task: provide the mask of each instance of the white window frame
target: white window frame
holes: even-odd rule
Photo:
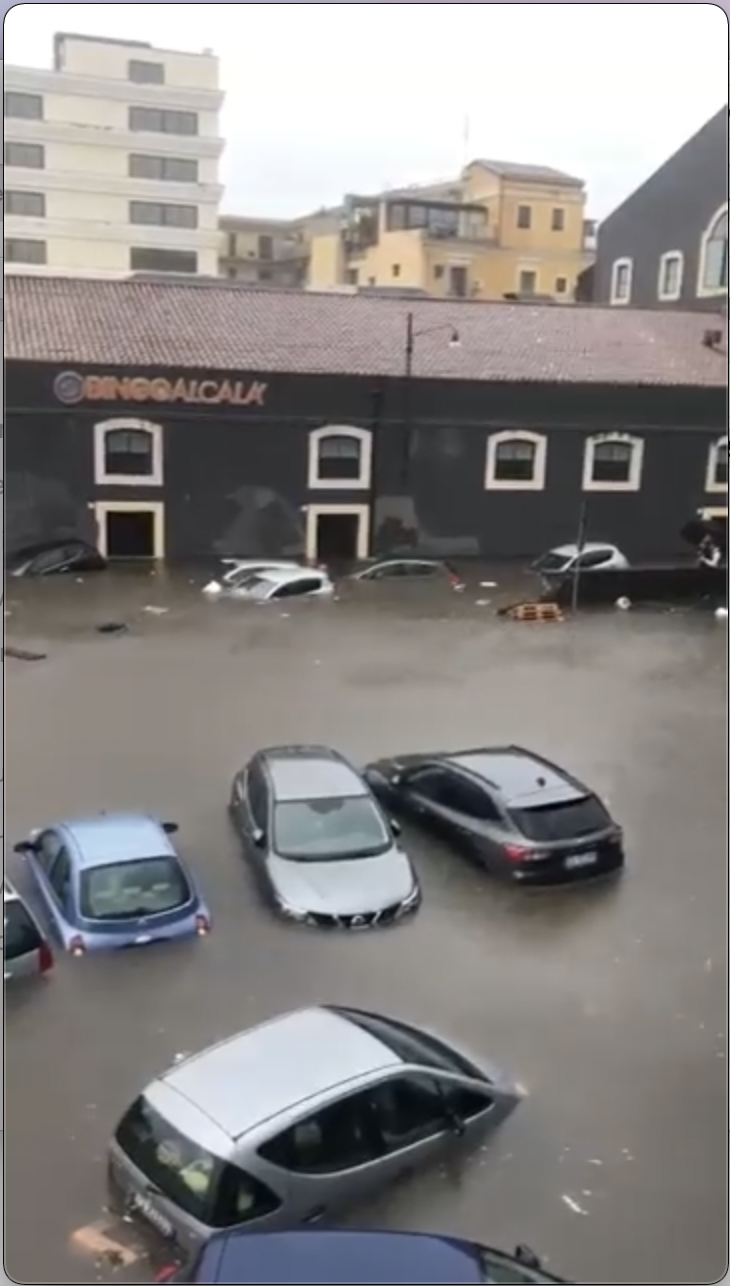
[[[332,490],[343,492],[370,490],[372,478],[372,434],[370,430],[354,426],[328,424],[310,432],[308,448],[308,489],[317,491]],[[358,477],[336,479],[319,477],[319,451],[321,442],[329,437],[350,437],[360,442],[360,471]]]
[[[679,249],[663,253],[660,258],[657,286],[657,297],[660,302],[677,302],[681,297],[684,273],[684,255]],[[672,260],[678,264],[677,279],[677,284],[674,290],[666,290],[664,282],[667,266]]]
[[[697,284],[697,297],[727,297],[727,287],[720,286],[716,287],[708,287],[704,284],[707,250],[709,243],[712,239],[712,234],[723,215],[728,213],[728,202],[724,202],[718,209],[712,217],[701,238]]]
[[[632,257],[622,257],[613,262],[611,270],[610,295],[610,304],[614,306],[626,306],[630,304],[632,291],[634,263]],[[627,269],[628,275],[627,293],[625,297],[618,295],[617,290],[619,273],[622,268]]]
[[[547,439],[546,435],[526,430],[505,430],[488,436],[487,444],[484,487],[488,490],[525,491],[541,491],[545,489],[547,450]],[[496,472],[499,446],[514,441],[528,442],[535,447],[533,479],[528,480],[497,479]]]
[[[727,494],[728,489],[727,484],[718,483],[715,479],[716,467],[718,459],[723,456],[727,461],[729,438],[725,436],[717,439],[709,448],[705,483],[705,492],[711,494]]]
[[[124,417],[100,421],[94,425],[94,480],[96,485],[127,487],[161,487],[164,482],[164,434],[162,425],[135,417]],[[106,439],[108,434],[115,431],[143,431],[150,435],[152,443],[152,473],[143,475],[117,475],[106,472]]]
[[[153,520],[153,552],[151,561],[165,561],[165,504],[159,501],[126,501],[116,500],[92,502],[89,507],[94,514],[97,528],[97,541],[100,554],[105,558],[108,556],[108,538],[107,519],[110,514],[119,513],[151,513]]]
[[[637,492],[641,490],[643,468],[644,448],[644,439],[630,434],[615,431],[590,436],[585,444],[582,487],[583,491],[598,492]],[[625,481],[609,481],[595,480],[593,476],[595,452],[596,447],[611,442],[630,445],[632,450],[629,478]]]
[[[318,525],[320,516],[333,515],[355,515],[358,521],[356,543],[356,555],[359,560],[365,560],[370,552],[370,527],[371,519],[370,506],[366,504],[315,504],[305,506],[306,517],[305,536],[305,552],[308,560],[315,563],[318,559]]]

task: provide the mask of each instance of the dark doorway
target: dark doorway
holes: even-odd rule
[[[107,510],[106,515],[106,535],[107,557],[111,559],[153,559],[155,555],[155,515],[153,510],[124,511],[120,510]]]
[[[358,538],[360,515],[350,513],[324,513],[317,516],[317,560],[326,563],[349,563],[356,561],[358,550]]]

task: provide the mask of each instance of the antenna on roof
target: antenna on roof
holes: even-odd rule
[[[463,120],[462,133],[462,168],[468,164],[469,160],[469,154],[471,131],[471,123],[469,114],[466,113]]]

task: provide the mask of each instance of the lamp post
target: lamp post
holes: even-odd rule
[[[404,413],[403,417],[404,439],[403,485],[407,483],[408,479],[412,441],[412,416],[411,389],[415,341],[422,336],[448,331],[450,335],[448,348],[459,348],[461,342],[458,330],[449,323],[443,323],[417,330],[414,325],[414,314],[409,310],[406,319],[406,329],[404,383]]]

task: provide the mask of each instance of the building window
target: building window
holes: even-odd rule
[[[713,218],[703,236],[701,246],[698,294],[702,296],[727,295],[728,289],[728,208],[726,204]]]
[[[398,263],[394,263],[391,268],[392,276],[396,278],[400,277],[401,271],[401,265]]]
[[[547,440],[544,435],[526,431],[508,430],[500,433],[490,435],[487,442],[485,485],[488,490],[535,491],[544,489],[546,472]]]
[[[7,90],[4,94],[4,114],[6,118],[18,118],[36,120],[42,120],[44,115],[43,106],[43,99],[41,95]]]
[[[434,277],[437,281],[443,279],[445,271],[444,265],[440,264],[436,264],[433,269]]]
[[[622,258],[615,261],[612,266],[610,290],[610,304],[615,305],[625,305],[630,302],[631,296],[633,269],[633,260],[629,258]]]
[[[6,238],[4,242],[4,257],[6,263],[19,263],[43,265],[47,263],[47,249],[46,242],[42,240],[14,238]]]
[[[198,270],[198,260],[197,253],[192,251],[182,251],[158,248],[132,247],[130,251],[130,270],[144,272],[165,272],[185,274],[196,274]]]
[[[660,259],[658,282],[658,300],[666,302],[680,300],[682,286],[684,262],[683,255],[680,251],[672,251],[662,255]]]
[[[449,267],[448,280],[448,293],[450,297],[459,298],[466,298],[468,294],[468,271],[466,267],[462,265],[452,265]]]
[[[705,485],[705,491],[709,493],[718,492],[727,492],[728,486],[728,437],[723,437],[710,446],[708,457],[708,461]]]
[[[617,433],[592,436],[586,441],[583,476],[583,489],[593,491],[639,491],[641,486],[644,444],[642,439],[625,434]]]
[[[134,418],[124,419],[114,419],[98,423],[94,427],[94,480],[96,485],[137,486],[163,486],[163,431],[160,425]]]
[[[128,79],[134,83],[162,85],[165,83],[165,69],[163,63],[134,59],[128,61]]]
[[[357,286],[359,283],[359,269],[355,268],[348,268],[346,271],[346,284],[353,286]]]
[[[44,218],[46,213],[45,194],[37,192],[17,190],[7,190],[4,197],[6,215],[12,215],[24,217],[33,217]]]
[[[562,232],[565,228],[565,210],[561,207],[552,208],[551,225],[551,230],[555,232]]]
[[[271,260],[274,256],[274,238],[269,234],[260,234],[257,239],[258,257],[264,260]]]
[[[518,291],[520,295],[534,295],[537,290],[537,272],[534,270],[521,270],[519,276]]]
[[[129,219],[132,224],[194,229],[198,227],[198,208],[193,205],[182,205],[140,201],[130,201],[129,206]]]
[[[526,230],[530,229],[532,225],[532,208],[528,205],[519,205],[517,208],[517,227]]]
[[[567,294],[568,284],[567,278],[563,276],[556,277],[555,286],[555,293],[558,295],[563,295]]]
[[[195,112],[147,107],[131,106],[129,110],[129,128],[131,132],[145,132],[194,136],[198,134],[198,117]]]
[[[45,169],[45,150],[42,144],[7,141],[4,144],[4,165],[21,168]]]
[[[194,159],[138,154],[130,154],[128,161],[128,171],[129,177],[168,182],[191,183],[198,183],[198,161]]]
[[[334,489],[343,491],[368,490],[371,485],[372,451],[372,436],[368,430],[350,426],[326,426],[310,433],[309,439],[308,486],[311,490]]]

